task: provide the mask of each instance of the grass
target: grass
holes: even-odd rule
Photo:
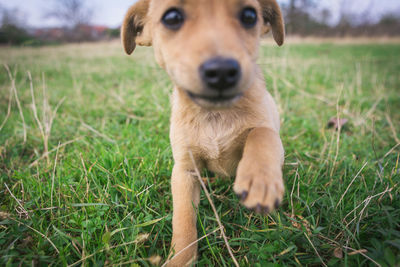
[[[171,239],[171,198],[169,182],[173,162],[168,139],[171,83],[165,73],[155,64],[151,49],[139,48],[131,58],[124,55],[119,43],[104,43],[32,48],[0,48],[0,62],[10,69],[10,74],[3,65],[0,71],[0,192],[0,264],[4,266],[32,265],[118,265],[145,266],[158,265],[166,260]],[[261,49],[259,63],[264,71],[268,87],[279,105],[282,123],[281,134],[286,152],[284,175],[287,189],[284,202],[280,210],[266,217],[255,215],[241,206],[232,189],[232,182],[218,179],[208,187],[236,258],[242,266],[288,266],[297,265],[320,266],[396,266],[400,261],[400,202],[399,198],[400,116],[400,44],[331,44],[327,43],[307,44],[295,43],[279,48],[265,43]],[[199,242],[199,266],[229,266],[233,264],[219,231],[212,233],[218,225],[209,203],[202,192],[198,221],[199,237],[209,235]],[[338,130],[327,128],[327,122],[334,116],[349,119],[348,123]]]

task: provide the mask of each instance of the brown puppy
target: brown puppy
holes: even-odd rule
[[[172,174],[173,214],[173,229],[172,252],[180,254],[170,262],[170,266],[185,266],[196,260],[197,244],[186,247],[197,239],[195,207],[199,204],[200,187],[194,174],[195,167],[189,155],[192,151],[198,169],[206,168],[220,175],[231,177],[236,176],[234,190],[241,198],[245,206],[258,212],[267,213],[278,207],[283,197],[284,189],[281,170],[284,159],[284,152],[279,134],[280,123],[277,108],[270,94],[266,91],[262,73],[256,63],[260,36],[271,28],[275,40],[280,46],[284,39],[284,26],[280,9],[275,0],[140,0],[128,10],[122,26],[122,40],[126,53],[131,54],[137,45],[153,45],[157,62],[166,70],[175,85],[172,100],[172,112],[170,136],[175,164]]]

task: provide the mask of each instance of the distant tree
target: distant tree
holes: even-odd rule
[[[399,25],[400,23],[400,18],[399,14],[397,14],[390,12],[391,13],[384,14],[381,18],[378,24],[385,26]]]
[[[329,24],[329,20],[330,20],[332,15],[330,10],[326,8],[322,9],[319,15],[320,15],[320,18],[319,18],[322,24],[327,25]]]
[[[291,0],[285,5],[284,3],[282,6],[285,16],[286,25],[286,29],[289,34],[293,34],[306,35],[312,32],[319,31],[324,24],[317,20],[317,17],[314,13],[318,6],[318,2],[315,0]]]
[[[53,0],[53,5],[51,9],[45,13],[45,17],[50,18],[54,18],[60,21],[65,28],[63,31],[63,35],[60,39],[60,41],[70,41],[74,42],[87,41],[91,41],[93,38],[88,30],[93,14],[92,9],[87,6],[85,0]]]
[[[107,34],[108,32],[108,36],[112,39],[120,38],[120,27],[116,27],[118,28],[112,28],[108,29]]]
[[[380,20],[375,26],[374,29],[376,34],[383,35],[399,36],[400,34],[400,16],[398,12],[390,12],[383,15]]]
[[[45,15],[45,17],[58,19],[62,24],[68,28],[72,29],[78,26],[82,25],[89,24],[92,18],[93,14],[92,9],[86,6],[86,0],[53,0],[53,6]]]
[[[2,44],[17,45],[26,43],[32,40],[32,38],[29,34],[25,29],[22,13],[17,9],[7,9],[1,6],[0,7],[0,43]]]
[[[19,27],[24,28],[26,27],[25,18],[25,14],[24,14],[18,9],[17,8],[9,9],[1,5],[0,6],[0,26],[5,25],[14,25]]]

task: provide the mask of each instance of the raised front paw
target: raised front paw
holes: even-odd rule
[[[284,186],[282,176],[282,172],[280,168],[275,166],[276,167],[260,166],[254,162],[241,161],[238,167],[236,179],[234,185],[234,190],[241,200],[244,206],[259,213],[267,214],[273,210],[278,208],[283,199],[284,191]]]

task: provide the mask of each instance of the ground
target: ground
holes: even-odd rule
[[[168,136],[171,84],[166,74],[154,62],[151,48],[138,48],[132,57],[125,56],[118,42],[29,48],[0,48],[0,166],[0,264],[9,266],[28,265],[118,265],[145,266],[162,264],[166,260],[171,239],[171,205],[170,178],[173,162]],[[268,216],[257,215],[241,206],[232,189],[232,181],[209,178],[208,189],[219,214],[234,255],[241,265],[262,266],[339,266],[394,266],[400,262],[400,203],[399,199],[400,113],[400,42],[376,43],[372,41],[327,43],[308,41],[304,43],[298,41],[279,48],[267,42],[261,46],[259,63],[264,71],[267,86],[279,105],[282,125],[281,134],[286,152],[284,170],[286,193],[282,207]],[[231,266],[233,262],[217,229],[218,225],[208,200],[202,192],[198,221],[199,237],[208,236],[199,242],[198,266]],[[328,127],[328,122],[333,116],[349,120],[338,129]]]

